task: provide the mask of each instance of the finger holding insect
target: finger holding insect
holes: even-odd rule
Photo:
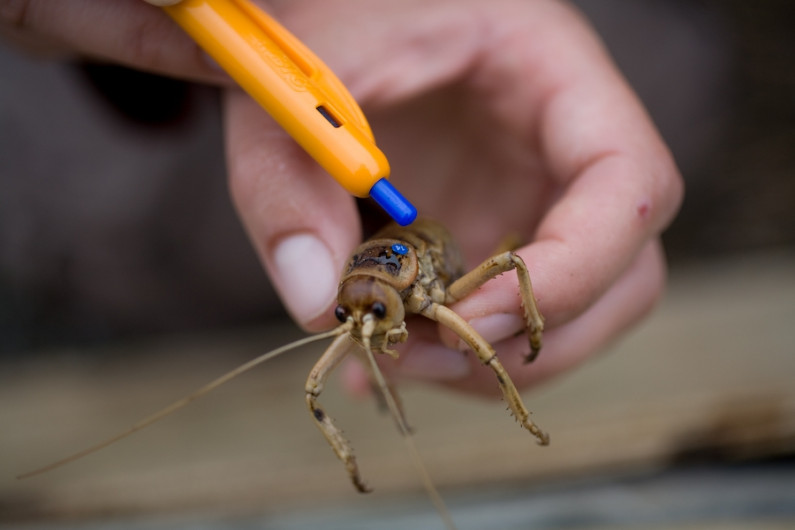
[[[560,201],[547,212],[538,229],[535,242],[520,251],[531,269],[543,310],[551,326],[570,321],[586,310],[614,284],[628,269],[648,242],[656,238],[673,217],[680,201],[681,189],[674,167],[669,168],[673,173],[664,178],[652,175],[653,170],[624,155],[608,155],[584,170],[568,188]]]
[[[587,310],[571,321],[545,331],[543,351],[532,364],[525,364],[524,357],[529,350],[519,314],[498,314],[470,321],[486,340],[492,343],[506,369],[520,390],[549,379],[580,363],[595,351],[604,347],[648,313],[660,296],[665,282],[665,265],[661,245],[656,240],[647,244],[633,263],[614,285]],[[439,331],[423,326],[413,325],[410,339],[391,375],[397,378],[419,379],[486,396],[498,396],[492,375],[479,364],[474,356],[463,352],[457,336],[446,346],[433,342],[433,334]],[[355,374],[347,374],[348,388],[356,388]],[[387,370],[392,363],[384,363]],[[443,328],[445,335],[449,332]]]
[[[682,198],[682,181],[671,156],[639,102],[590,31],[566,31],[560,35],[544,33],[529,35],[518,33],[513,37],[527,45],[516,49],[532,50],[522,60],[533,67],[534,76],[529,85],[516,84],[502,91],[501,101],[506,109],[526,108],[527,90],[537,95],[534,113],[507,113],[501,118],[525,133],[525,142],[537,148],[549,178],[559,187],[556,199],[549,204],[536,226],[518,227],[533,232],[532,242],[518,251],[529,268],[535,292],[549,329],[571,321],[590,308],[628,269],[648,242],[657,237],[675,215]],[[467,320],[499,314],[519,314],[515,276],[504,274],[454,306]],[[517,61],[484,63],[488,74],[499,79],[516,73]],[[548,40],[560,53],[553,62],[533,54],[533,41]],[[452,335],[445,334],[447,345],[455,344]],[[573,24],[567,29],[576,30],[579,24]]]
[[[604,181],[615,178],[609,173],[622,163],[607,162],[605,168],[594,170],[595,176],[582,176],[542,221],[536,241],[516,252],[525,260],[532,277],[534,290],[548,329],[553,329],[573,320],[586,311],[630,269],[642,251],[669,220],[675,209],[676,199],[665,198],[669,205],[655,214],[651,214],[648,196],[628,175],[629,184],[603,187]],[[487,334],[493,340],[500,333],[508,333],[521,329],[520,306],[516,277],[509,272],[482,286],[478,291],[454,305],[454,309],[481,330],[495,329]],[[459,341],[449,333],[443,331],[443,340],[451,347]],[[614,201],[616,193],[623,193],[627,196],[622,200]],[[612,209],[608,207],[599,208],[601,204],[612,205]],[[654,215],[655,219],[645,218]]]
[[[253,101],[242,92],[230,90],[225,97],[229,183],[233,199],[251,240],[275,287],[294,319],[305,328],[315,331],[327,328],[335,323],[332,311],[340,272],[360,237],[360,226],[353,199],[332,179],[270,118],[262,113]]]

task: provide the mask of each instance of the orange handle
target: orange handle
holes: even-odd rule
[[[295,37],[276,21],[248,0],[184,0],[177,5],[162,8],[330,174],[351,194],[358,197],[367,197],[378,180],[389,177],[389,165],[385,156],[376,146],[371,130],[363,114],[353,98],[329,68]]]

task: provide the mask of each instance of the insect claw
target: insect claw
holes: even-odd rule
[[[390,349],[385,347],[381,349],[381,353],[383,353],[389,355],[393,360],[397,360],[398,359],[400,355],[398,351],[394,349]]]
[[[348,467],[349,476],[354,487],[359,493],[370,493],[372,490],[362,479],[357,468],[355,463],[353,463],[352,467]]]
[[[354,484],[354,485],[358,493],[365,494],[371,493],[374,490],[370,486],[363,482],[358,482]]]
[[[523,364],[529,364],[533,362],[534,362],[537,357],[539,352],[536,350],[537,351],[532,351],[524,355]]]

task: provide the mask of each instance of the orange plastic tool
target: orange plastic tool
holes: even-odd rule
[[[177,5],[162,8],[334,178],[351,194],[358,197],[372,196],[399,224],[410,224],[416,216],[416,209],[388,183],[389,165],[385,156],[376,146],[372,132],[360,108],[345,87],[324,63],[286,29],[248,0],[184,0]]]

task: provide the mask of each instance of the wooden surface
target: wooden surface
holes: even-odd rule
[[[107,437],[260,352],[299,335],[290,325],[275,323],[261,330],[161,339],[85,352],[59,351],[0,366],[0,521],[43,520],[148,513],[278,513],[326,505],[364,507],[373,500],[418,493],[419,483],[391,420],[378,414],[371,402],[351,400],[335,383],[323,397],[328,412],[339,421],[356,449],[362,472],[376,493],[363,497],[353,491],[342,468],[307,415],[303,395],[304,379],[323,345],[284,356],[245,375],[166,420],[104,451],[45,475],[18,482],[14,476]],[[608,352],[568,376],[524,394],[536,420],[552,434],[553,445],[542,449],[510,419],[503,405],[417,385],[401,389],[408,415],[417,432],[417,443],[434,479],[444,493],[472,487],[489,488],[514,481],[533,482],[662,467],[699,458],[750,459],[795,453],[795,255],[783,254],[748,258],[677,271],[668,295],[654,316]]]

